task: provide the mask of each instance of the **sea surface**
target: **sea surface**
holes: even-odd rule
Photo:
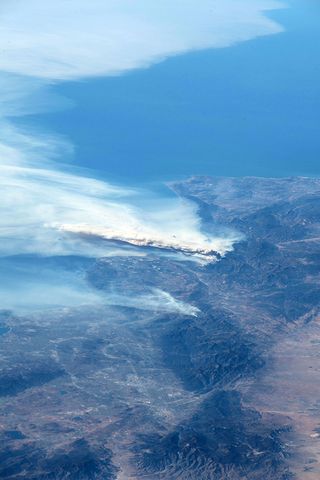
[[[259,38],[227,48],[206,50],[174,57],[148,68],[136,70],[120,76],[61,83],[54,87],[55,93],[68,98],[74,106],[58,111],[39,115],[22,120],[39,128],[62,135],[75,145],[74,161],[76,165],[92,168],[109,179],[140,184],[146,182],[175,179],[196,174],[239,176],[247,175],[268,176],[288,176],[295,175],[318,176],[320,171],[320,88],[320,3],[314,0],[297,0],[287,2],[288,8],[271,12],[271,16],[286,28],[283,33]]]

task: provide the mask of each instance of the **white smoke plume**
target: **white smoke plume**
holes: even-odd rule
[[[282,27],[264,14],[269,10],[278,8],[282,5],[274,0],[200,0],[162,0],[154,3],[149,0],[8,0],[2,0],[0,8],[0,41],[1,47],[0,70],[23,75],[52,80],[77,79],[81,77],[116,74],[136,68],[144,67],[170,56],[198,49],[225,47],[260,36],[282,32]]]
[[[278,33],[283,28],[264,14],[267,10],[281,7],[274,0],[218,0],[164,0],[160,2],[145,0],[2,0],[0,7],[0,181],[1,194],[0,237],[0,256],[27,254],[51,256],[72,254],[93,257],[108,255],[140,255],[136,248],[113,246],[103,239],[129,240],[133,243],[142,243],[198,251],[216,250],[223,254],[230,250],[237,239],[236,235],[208,237],[202,231],[195,207],[180,199],[159,199],[149,202],[150,195],[145,191],[114,185],[94,178],[92,173],[80,171],[68,163],[74,147],[67,140],[36,132],[28,125],[27,115],[64,108],[68,101],[53,94],[50,88],[54,83],[97,76],[120,74],[131,69],[145,67],[171,56],[197,49],[225,47],[263,35]],[[144,302],[177,310],[187,308],[163,293],[158,292],[144,298]],[[82,292],[82,285],[69,294],[69,303],[78,298],[77,292]],[[1,287],[0,298],[4,301],[9,295],[8,289]],[[18,127],[15,119],[24,119],[24,128]],[[22,292],[32,299],[32,290],[28,294],[20,285]],[[100,241],[82,234],[100,236]],[[56,297],[64,293],[56,287]]]

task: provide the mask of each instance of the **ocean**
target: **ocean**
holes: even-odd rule
[[[181,178],[197,174],[224,176],[266,176],[319,175],[320,169],[320,88],[320,4],[312,0],[288,1],[288,8],[271,12],[271,16],[286,28],[283,33],[262,37],[227,48],[198,51],[173,57],[145,69],[138,69],[119,76],[89,79],[83,81],[58,83],[53,89],[56,94],[67,98],[73,103],[72,107],[22,119],[30,125],[62,135],[72,142],[75,148],[73,161],[76,165],[93,169],[104,177],[115,181],[138,184]]]

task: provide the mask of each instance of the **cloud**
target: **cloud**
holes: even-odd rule
[[[279,8],[281,4],[273,0],[200,0],[163,0],[156,2],[148,0],[58,0],[47,2],[40,0],[10,0],[2,1],[0,11],[0,41],[1,47],[0,70],[13,73],[54,80],[76,79],[80,77],[117,74],[128,70],[147,66],[170,56],[198,49],[225,47],[263,35],[278,33],[282,31],[282,27],[264,14],[269,10]]]

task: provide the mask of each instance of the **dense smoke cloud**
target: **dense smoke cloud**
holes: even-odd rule
[[[112,255],[144,255],[138,248],[116,246],[104,239],[135,240],[177,248],[196,250],[216,250],[224,255],[240,237],[232,233],[207,236],[202,230],[195,206],[178,198],[174,199],[154,198],[146,191],[111,184],[94,178],[92,173],[81,171],[67,163],[72,156],[73,147],[68,140],[34,130],[28,124],[27,115],[64,108],[69,101],[52,94],[51,86],[58,81],[76,80],[90,76],[119,74],[138,67],[144,67],[173,55],[201,48],[224,47],[261,35],[277,33],[283,29],[263,13],[280,5],[270,0],[221,1],[207,0],[200,3],[193,0],[179,0],[159,2],[119,0],[75,0],[47,2],[40,0],[16,0],[0,4],[0,177],[1,199],[0,234],[0,256],[30,255],[51,256],[79,255],[87,258]],[[57,298],[68,296],[70,305],[86,287],[72,282],[75,291],[64,293],[50,283],[51,279],[47,275],[43,285],[54,291]],[[154,292],[144,299],[144,303],[161,304],[166,308],[176,302],[164,293]],[[29,292],[19,284],[23,296],[30,299],[40,286],[29,278]],[[3,302],[11,297],[7,288],[3,287],[0,295]],[[16,118],[24,118],[24,127],[17,127]],[[95,295],[90,293],[88,299],[94,301]],[[180,304],[175,304],[175,310],[182,308]],[[19,279],[12,270],[12,278]],[[94,238],[83,234],[94,233]]]
[[[81,77],[116,74],[135,68],[144,67],[170,56],[196,49],[225,47],[263,35],[273,34],[282,31],[282,27],[265,15],[266,11],[278,8],[282,5],[274,0],[223,0],[204,0],[200,2],[193,0],[164,0],[160,2],[121,0],[57,0],[50,2],[39,0],[17,0],[3,3],[0,12],[0,42],[2,47],[0,59],[0,70],[18,74],[50,79],[76,79]]]

